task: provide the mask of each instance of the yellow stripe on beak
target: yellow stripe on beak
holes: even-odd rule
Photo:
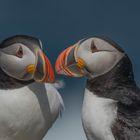
[[[26,71],[31,74],[32,74],[36,71],[35,66],[34,64],[31,64],[27,66]]]
[[[80,69],[84,69],[86,65],[85,61],[83,59],[79,58],[77,58],[77,65]]]

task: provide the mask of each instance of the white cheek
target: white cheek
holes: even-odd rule
[[[27,52],[22,56],[24,57],[20,59],[20,61],[24,67],[25,67],[30,64],[35,64],[36,59],[35,61],[35,55],[31,52],[27,51],[29,52]]]
[[[0,58],[1,62],[0,60],[0,65],[4,72],[8,74],[9,75],[13,76],[17,75],[18,76],[22,75],[23,72],[21,71],[22,69],[21,64],[16,62],[18,62],[18,61],[16,57],[15,56],[7,55],[3,54],[3,56],[2,54]]]
[[[76,52],[76,57],[79,58],[77,57],[82,58],[84,59],[82,60],[87,59],[88,59],[88,57],[92,55],[91,51],[88,50],[83,47],[84,48],[80,47],[79,47]]]
[[[83,55],[83,59],[85,60],[86,64],[87,67],[90,72],[94,74],[94,76],[100,75],[105,73],[112,69],[120,60],[123,56],[123,54],[115,52],[109,52],[101,51],[103,52],[99,52],[91,54]]]
[[[8,55],[4,53],[1,53],[0,56],[0,65],[4,72],[11,76],[17,78],[19,78],[24,77],[22,76],[26,74],[26,67],[30,64],[35,64],[35,57],[33,53],[31,52],[27,52],[29,53],[25,53],[22,58],[19,58],[13,55]]]

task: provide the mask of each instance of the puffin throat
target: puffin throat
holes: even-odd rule
[[[139,89],[138,88],[134,80],[133,70],[131,62],[128,56],[126,55],[125,55],[112,70],[105,74],[95,78],[88,79],[87,81],[86,88],[95,94],[100,97],[109,98],[119,102],[123,104],[129,105],[133,104],[137,104],[137,101],[138,103],[140,99],[139,95],[134,92],[130,93],[128,93],[129,89],[131,92],[131,90],[135,91]]]
[[[34,80],[24,81],[18,80],[14,78],[9,76],[10,75],[5,74],[5,72],[3,72],[3,71],[0,67],[0,89],[8,90],[9,89],[15,89],[23,87],[30,84],[34,82]]]
[[[109,89],[114,87],[118,85],[122,85],[125,84],[126,86],[130,84],[134,83],[134,78],[132,65],[130,60],[126,54],[118,63],[115,67],[108,72],[103,75],[102,75],[98,77],[92,78],[87,80],[87,86],[90,90],[91,88],[90,86],[94,87],[94,89],[97,89],[98,87],[102,88],[101,87],[105,89],[105,88]]]

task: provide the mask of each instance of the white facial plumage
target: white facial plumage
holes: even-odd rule
[[[33,77],[33,75],[26,72],[26,67],[31,64],[35,64],[36,59],[35,55],[28,47],[23,44],[19,43],[15,43],[0,50],[0,66],[5,73],[10,76],[16,79],[21,80],[27,81],[32,79]],[[22,51],[21,57],[19,56],[18,55],[18,51]]]
[[[104,40],[99,38],[94,37],[86,40],[81,43],[80,44],[76,50],[75,55],[76,58],[80,58],[83,59],[86,65],[86,69],[91,73],[93,77],[96,77],[104,74],[111,70],[122,58],[124,55],[124,53],[118,50],[113,46]]]

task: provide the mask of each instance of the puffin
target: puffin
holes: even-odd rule
[[[136,83],[134,79],[133,68],[132,64],[130,59],[124,50],[115,42],[111,39],[107,37],[100,37],[94,37],[86,38],[79,41],[73,45],[65,49],[57,58],[55,67],[58,74],[62,74],[71,77],[80,77],[84,76],[87,78],[84,95],[82,110],[82,122],[85,133],[88,140],[140,140],[140,90]]]
[[[53,69],[51,64],[47,56],[43,52],[42,44],[39,39],[31,36],[23,35],[16,35],[3,40],[0,44],[0,140],[42,140],[46,133],[51,128],[53,124],[56,120],[61,112],[64,106],[63,101],[57,89],[58,85],[55,81],[55,77]]]

